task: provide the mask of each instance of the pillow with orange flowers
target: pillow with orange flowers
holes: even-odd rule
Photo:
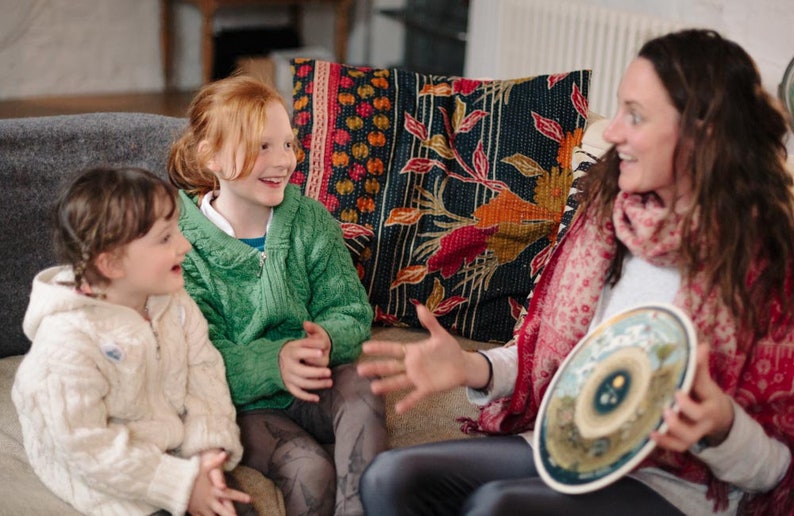
[[[424,303],[445,327],[465,337],[482,341],[507,342],[526,300],[556,240],[574,175],[571,165],[573,149],[580,144],[587,116],[588,70],[502,81],[419,74],[401,70],[347,66],[320,60],[293,59],[293,121],[298,137],[298,166],[292,179],[307,196],[320,200],[340,222],[360,277],[375,311],[376,323],[420,327],[413,304]]]

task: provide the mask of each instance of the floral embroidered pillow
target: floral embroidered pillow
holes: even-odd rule
[[[555,246],[560,244],[568,230],[576,212],[580,204],[582,192],[581,188],[587,174],[591,166],[598,160],[597,156],[579,147],[574,150],[573,157],[573,180],[567,198],[566,204],[557,232]],[[513,329],[513,334],[512,339],[515,339],[521,330],[532,298],[534,286],[534,284],[527,298],[519,313]],[[540,278],[538,274],[534,279],[536,283]]]
[[[574,175],[571,166],[573,149],[580,143],[587,114],[588,70],[512,80],[491,81],[419,74],[401,70],[353,67],[317,60],[296,59],[292,61],[294,89],[294,120],[299,146],[299,165],[292,179],[309,196],[320,200],[340,222],[359,273],[380,324],[419,326],[413,305],[423,302],[447,329],[474,340],[504,342],[511,338],[513,327],[556,239]]]

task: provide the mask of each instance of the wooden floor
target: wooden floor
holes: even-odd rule
[[[68,114],[100,112],[138,112],[153,113],[179,117],[185,116],[187,108],[195,92],[146,93],[78,96],[43,98],[45,97],[14,100],[0,100],[0,118],[16,118]]]

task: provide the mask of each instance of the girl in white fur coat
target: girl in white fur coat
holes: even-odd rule
[[[36,276],[23,326],[33,345],[18,370],[12,394],[20,419],[26,452],[37,475],[57,495],[85,514],[150,514],[164,510],[172,514],[236,515],[235,503],[250,503],[249,495],[228,487],[224,472],[238,463],[242,450],[221,356],[208,339],[206,321],[183,287],[181,263],[190,246],[177,228],[178,210],[174,189],[151,173],[138,169],[98,169],[82,172],[59,197],[57,205],[56,246],[65,265],[44,270]]]

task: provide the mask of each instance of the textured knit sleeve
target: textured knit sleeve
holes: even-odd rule
[[[761,425],[751,418],[741,406],[733,402],[735,415],[733,425],[725,441],[716,447],[708,447],[697,454],[698,458],[705,462],[718,478],[748,492],[767,492],[778,484],[790,466],[791,454],[785,444],[766,435]]]
[[[237,342],[230,340],[222,307],[217,306],[218,298],[208,290],[202,276],[201,268],[206,266],[203,262],[196,260],[189,253],[182,265],[186,290],[199,307],[208,324],[208,332],[212,343],[222,356],[226,367],[226,374],[233,403],[239,407],[266,398],[274,400],[273,406],[286,407],[293,399],[285,388],[278,365],[278,357],[281,349],[288,339],[273,340],[262,338]],[[203,274],[209,276],[210,271],[204,271]]]
[[[37,340],[33,346],[46,347],[47,352],[35,352],[19,370],[14,390],[14,399],[25,433],[51,436],[57,457],[38,457],[33,437],[26,434],[26,447],[32,464],[49,465],[54,459],[84,484],[118,498],[144,501],[156,507],[162,507],[174,514],[184,514],[198,469],[198,460],[179,458],[166,454],[153,443],[139,438],[123,421],[109,420],[105,399],[113,388],[90,350],[97,348],[85,336],[54,326],[48,329],[43,325],[39,333],[48,335],[49,342]],[[71,480],[63,479],[64,485]]]
[[[331,367],[356,360],[360,354],[362,342],[370,336],[373,314],[366,292],[361,283],[343,239],[341,228],[324,207],[318,203],[312,202],[305,205],[306,219],[298,231],[302,241],[306,242],[305,251],[307,255],[307,269],[312,292],[308,308],[311,320],[324,328],[332,341],[331,360]]]
[[[188,386],[186,398],[185,435],[181,449],[184,456],[191,456],[208,449],[223,448],[230,454],[225,466],[229,470],[233,469],[242,457],[242,447],[239,437],[239,432],[225,374],[225,369],[221,355],[209,340],[207,324],[195,302],[186,293],[180,301],[185,309],[184,329],[188,344]]]
[[[489,349],[483,352],[491,362],[492,370],[492,379],[493,385],[489,391],[484,391],[470,388],[466,388],[467,399],[472,403],[478,405],[484,405],[497,399],[508,396],[512,394],[518,372],[517,346],[501,346],[495,348]]]

